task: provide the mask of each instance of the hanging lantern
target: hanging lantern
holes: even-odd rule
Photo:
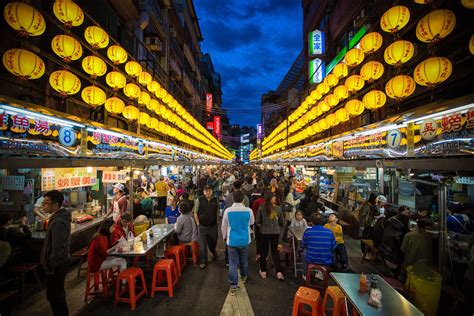
[[[339,103],[339,99],[336,95],[332,94],[329,94],[325,99],[325,101],[330,105],[328,106],[333,107],[335,106]]]
[[[110,97],[112,98],[108,98],[105,102],[105,107],[108,112],[113,113],[119,114],[122,113],[123,109],[125,108],[125,104],[120,98],[116,97]]]
[[[406,26],[409,21],[410,17],[410,12],[408,8],[404,6],[394,6],[385,12],[381,18],[380,25],[383,31],[391,33],[396,33],[401,29]]]
[[[155,96],[159,99],[163,99],[166,93],[166,90],[162,88],[160,88],[155,92]]]
[[[140,87],[133,83],[127,83],[123,89],[124,94],[130,99],[135,99],[139,97],[141,92]]]
[[[143,91],[141,91],[139,96],[137,100],[138,104],[143,105],[144,105],[148,108],[149,105],[151,101],[151,97],[150,96],[147,92]]]
[[[330,114],[326,117],[326,122],[327,122],[329,126],[333,127],[338,125],[340,123],[338,119],[334,113]]]
[[[81,44],[74,38],[70,36],[66,35],[56,35],[51,42],[52,49],[55,54],[63,59],[64,62],[68,63],[73,60],[77,60],[81,57],[83,52]]]
[[[398,67],[407,62],[413,57],[414,53],[414,45],[410,42],[403,40],[398,40],[393,43],[386,48],[384,52],[384,60],[389,64]]]
[[[79,78],[71,72],[64,70],[60,70],[52,72],[49,78],[49,82],[53,89],[60,93],[64,97],[78,93],[81,87],[81,82]]]
[[[386,85],[385,90],[387,96],[393,99],[400,100],[409,96],[415,91],[416,87],[415,81],[412,77],[404,75],[399,75],[391,79],[390,79]]]
[[[414,71],[413,76],[417,84],[424,86],[432,87],[437,85],[443,82],[449,78],[452,72],[452,64],[449,59],[442,57],[432,57],[423,61],[417,65]]]
[[[138,62],[132,61],[130,61],[125,64],[125,69],[126,73],[132,77],[136,77],[142,72],[142,68],[140,64]]]
[[[384,67],[382,63],[375,61],[370,61],[365,64],[361,67],[360,74],[365,81],[372,82],[378,79],[383,75],[384,71]]]
[[[85,88],[81,91],[81,96],[85,103],[86,103],[94,107],[99,106],[105,103],[106,99],[106,95],[104,91],[101,89],[95,86],[89,86]]]
[[[33,36],[38,36],[44,33],[46,27],[46,23],[41,13],[31,6],[27,4],[19,2],[11,2],[6,5],[4,9],[4,17],[9,26],[15,30],[19,32],[20,36],[24,37]]]
[[[363,36],[361,40],[360,41],[360,47],[364,54],[371,54],[377,51],[381,47],[383,43],[383,39],[381,34],[377,32],[372,32]]]
[[[320,130],[319,126],[317,122],[315,123],[311,126],[311,129],[313,135],[314,135],[321,132],[321,128]]]
[[[92,55],[84,58],[82,62],[82,67],[84,71],[88,74],[94,79],[101,76],[105,75],[105,74],[107,70],[107,66],[105,62],[100,58],[96,56]]]
[[[330,106],[327,101],[323,100],[318,103],[319,110],[320,108],[321,113],[324,113],[330,110],[331,107]]]
[[[349,114],[345,108],[339,108],[335,113],[335,114],[337,118],[340,122],[345,122],[349,120]]]
[[[124,50],[121,46],[115,45],[113,45],[108,48],[107,53],[108,58],[115,64],[121,64],[127,61],[128,55],[125,49]]]
[[[320,100],[322,97],[321,93],[320,93],[315,89],[311,91],[310,95],[313,99],[318,100]]]
[[[472,35],[469,42],[469,49],[471,54],[474,55],[474,35]]]
[[[137,120],[140,112],[135,106],[130,105],[128,106],[127,106],[123,109],[122,114],[126,119],[131,120]]]
[[[144,125],[148,124],[150,120],[150,115],[144,112],[139,112],[138,121],[139,124]]]
[[[63,23],[66,28],[69,28],[81,25],[84,20],[84,14],[81,8],[74,2],[70,0],[56,0],[53,5],[53,12],[57,19]]]
[[[114,89],[114,91],[124,88],[126,84],[126,80],[125,76],[121,73],[117,71],[113,71],[108,73],[106,77],[106,81],[107,85]]]
[[[323,83],[321,83],[317,85],[316,90],[322,95],[326,94],[330,90],[329,86]]]
[[[339,99],[340,100],[344,100],[344,99],[348,98],[349,94],[347,87],[344,85],[338,85],[334,90],[333,94],[337,96]]]
[[[433,1],[431,0],[414,0],[415,3],[420,4],[429,4]]]
[[[365,83],[364,79],[359,75],[353,75],[349,77],[348,77],[345,82],[345,86],[346,86],[348,91],[352,93],[360,90],[364,87]]]
[[[338,77],[333,74],[330,74],[325,77],[323,82],[331,88],[337,85],[339,81]]]
[[[385,93],[379,90],[373,90],[365,94],[362,101],[367,109],[377,109],[385,105],[386,101],[386,97]]]
[[[11,49],[6,51],[3,55],[3,64],[9,72],[23,80],[33,79],[37,79],[43,76],[45,69],[45,65],[42,59],[32,52],[22,49]]]
[[[364,53],[361,49],[355,48],[353,48],[347,52],[344,58],[345,63],[349,66],[353,67],[358,65],[361,64],[364,59]]]
[[[467,8],[470,9],[474,9],[474,0],[461,0],[462,5]]]
[[[155,82],[154,80],[149,83],[148,83],[147,87],[148,91],[154,94],[160,87],[160,85],[156,80]]]
[[[148,128],[156,130],[158,126],[159,122],[157,118],[152,117],[147,125]]]
[[[419,21],[416,28],[416,35],[419,40],[426,43],[435,43],[444,38],[450,34],[454,28],[456,24],[456,16],[452,11],[448,10],[435,10],[437,11],[430,12]]]
[[[141,85],[146,86],[150,83],[151,83],[152,79],[152,75],[149,73],[145,71],[142,71],[138,76],[138,81]]]
[[[318,118],[317,111],[318,113],[317,108],[319,107],[313,107],[308,113],[308,120],[311,121],[315,119],[317,116]]]
[[[329,127],[328,123],[326,122],[325,118],[323,118],[319,120],[317,124],[318,124],[319,129],[322,131],[327,130]]]
[[[345,108],[350,115],[357,116],[363,113],[364,109],[364,105],[360,100],[356,99],[352,99],[346,103]]]
[[[101,28],[97,26],[90,26],[88,27],[87,27],[84,33],[84,37],[89,44],[95,49],[101,49],[107,47],[109,43],[109,37],[107,33]]]
[[[149,110],[155,112],[157,114],[158,114],[157,111],[160,105],[160,104],[157,100],[152,98],[149,103],[147,107]]]
[[[342,62],[336,65],[332,71],[332,72],[336,77],[340,79],[346,77],[348,74],[348,65]]]
[[[314,105],[317,101],[316,99],[311,96],[311,94],[307,96],[304,102],[308,105],[310,106]],[[296,112],[295,110],[295,114],[297,116],[296,114],[299,114],[298,108]]]

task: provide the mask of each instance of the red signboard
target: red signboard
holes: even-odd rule
[[[221,133],[221,117],[219,116],[214,116],[214,131],[219,140],[220,139]]]
[[[212,109],[213,101],[212,95],[213,94],[209,93],[207,94],[206,95],[206,111],[209,113],[211,113]]]
[[[214,128],[214,123],[212,122],[207,122],[206,125],[206,129],[208,130],[212,130],[213,132]]]

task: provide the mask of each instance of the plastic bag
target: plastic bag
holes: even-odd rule
[[[382,303],[381,302],[382,298],[382,294],[380,290],[378,288],[374,288],[373,290],[372,288],[369,295],[368,304],[377,307],[382,307]]]

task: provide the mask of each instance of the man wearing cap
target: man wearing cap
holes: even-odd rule
[[[385,205],[387,202],[387,198],[383,195],[378,195],[376,199],[376,205],[378,209],[380,214],[377,216],[376,217],[377,219],[384,216],[385,210]]]
[[[128,201],[124,193],[125,191],[125,187],[122,183],[118,183],[113,186],[113,192],[114,196],[112,201],[109,207],[109,210],[105,217],[109,217],[112,213],[112,217],[115,222],[117,222],[120,218],[122,214],[127,213],[128,209]]]
[[[157,196],[158,204],[158,210],[159,214],[164,216],[166,207],[167,205],[167,200],[168,192],[170,189],[168,185],[164,180],[164,176],[160,175],[159,179],[160,180],[155,183],[155,188]]]
[[[219,215],[219,204],[217,199],[213,195],[213,190],[211,186],[205,185],[203,189],[204,195],[195,200],[193,211],[196,224],[198,225],[200,259],[200,268],[202,269],[206,268],[207,262],[207,250],[208,246],[213,255],[213,259],[216,260],[218,256],[216,249],[218,234],[217,220]]]

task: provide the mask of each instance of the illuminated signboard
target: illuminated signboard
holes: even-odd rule
[[[145,156],[147,147],[144,141],[138,139],[130,136],[101,129],[91,129],[87,128],[87,148],[89,156],[93,156],[115,158],[142,158]]]
[[[258,140],[262,139],[263,135],[263,129],[262,124],[257,124],[257,139],[260,139]]]
[[[319,30],[315,30],[309,33],[308,43],[309,55],[321,55],[325,53],[325,33]]]
[[[206,96],[206,110],[209,114],[212,110],[213,102],[213,98],[211,93],[207,93]]]
[[[221,117],[219,116],[214,116],[214,131],[219,140],[220,140],[221,130]]]
[[[309,61],[309,72],[308,74],[309,78],[309,82],[313,84],[322,82],[324,78],[326,73],[325,66],[325,62],[318,58]]]
[[[94,186],[97,182],[97,172],[96,168],[88,167],[82,168],[53,168],[41,169],[41,190],[43,191],[58,190],[81,187],[88,186]]]

